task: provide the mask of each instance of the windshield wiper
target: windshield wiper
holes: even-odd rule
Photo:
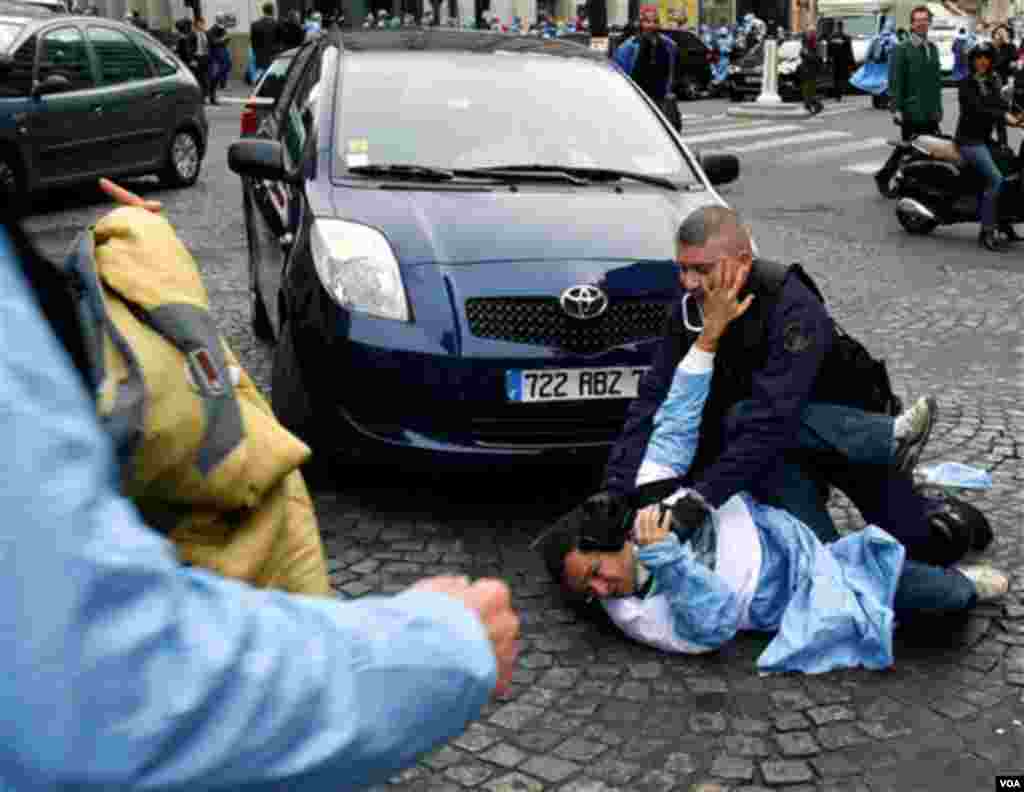
[[[630,179],[678,192],[679,187],[672,181],[664,177],[613,169],[554,165],[530,164],[524,165],[506,165],[475,169],[479,173],[493,173],[497,172],[508,173],[524,172],[529,173],[561,173],[571,178],[584,179],[590,182],[597,181],[612,181],[624,179]]]
[[[458,176],[472,178],[493,178],[508,181],[515,181],[524,179],[555,180],[563,180],[583,187],[589,182],[570,172],[571,168],[556,166],[530,165],[501,165],[468,169],[457,169],[453,172]]]
[[[397,164],[374,164],[348,167],[349,173],[367,176],[380,176],[396,178],[405,178],[438,181],[449,181],[455,178],[455,173],[451,170],[419,165]]]

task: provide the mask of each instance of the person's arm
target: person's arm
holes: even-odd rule
[[[768,355],[763,366],[753,372],[751,406],[736,436],[730,439],[722,455],[704,471],[693,487],[708,503],[717,508],[735,493],[749,489],[763,472],[774,468],[785,451],[794,447],[801,412],[807,403],[823,362],[832,347],[833,322],[822,303],[794,278],[790,276],[784,283],[782,297],[766,324]]]
[[[716,649],[733,638],[739,629],[741,615],[739,598],[727,585],[724,580],[697,560],[689,546],[681,544],[674,533],[669,533],[663,540],[637,548],[637,558],[655,578],[656,593],[666,596],[670,608],[672,630],[675,637],[705,651]]]
[[[347,603],[260,590],[195,569],[179,567],[171,544],[144,526],[133,506],[116,493],[116,470],[109,440],[98,427],[93,408],[0,237],[0,324],[16,342],[0,348],[0,431],[6,442],[0,461],[0,509],[5,516],[0,542],[0,630],[6,638],[0,676],[0,708],[14,716],[0,719],[0,777],[12,788],[207,790],[216,788],[350,790],[381,782],[425,751],[460,732],[479,713],[495,684],[496,660],[481,619],[451,595],[421,590]]]
[[[626,494],[634,489],[638,471],[653,428],[654,415],[664,400],[672,383],[677,364],[690,345],[682,323],[681,301],[676,300],[665,322],[661,340],[654,351],[651,368],[643,375],[639,384],[637,397],[630,402],[622,431],[610,453],[604,476],[602,489],[619,494]]]

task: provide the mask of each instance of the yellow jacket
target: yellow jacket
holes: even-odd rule
[[[79,243],[76,267],[88,292],[98,295],[93,349],[98,413],[115,440],[122,462],[122,486],[149,524],[173,540],[183,561],[261,586],[314,595],[330,595],[325,558],[312,503],[299,469],[311,451],[277,422],[269,405],[214,327],[207,294],[194,260],[165,218],[138,208],[120,208],[105,216]]]

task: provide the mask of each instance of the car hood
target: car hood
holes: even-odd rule
[[[680,222],[697,207],[722,203],[714,191],[688,192],[626,187],[622,195],[602,186],[569,191],[523,185],[519,191],[374,190],[336,187],[332,195],[336,216],[378,228],[388,238],[398,258],[417,325],[435,340],[459,334],[466,299],[487,296],[557,296],[568,287],[583,283],[600,284],[611,298],[651,295],[667,299],[675,292],[674,237]]]

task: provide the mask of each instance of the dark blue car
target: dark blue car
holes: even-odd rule
[[[603,55],[572,43],[474,32],[433,29],[335,33],[305,47],[294,57],[281,95],[256,136],[231,145],[228,164],[242,176],[255,332],[276,344],[272,382],[272,408],[285,425],[309,443],[322,461],[339,456],[425,462],[602,461],[618,432],[663,324],[667,304],[678,297],[673,238],[680,221],[698,206],[723,203],[711,183],[733,180],[739,170],[734,156],[695,160],[651,102]]]

